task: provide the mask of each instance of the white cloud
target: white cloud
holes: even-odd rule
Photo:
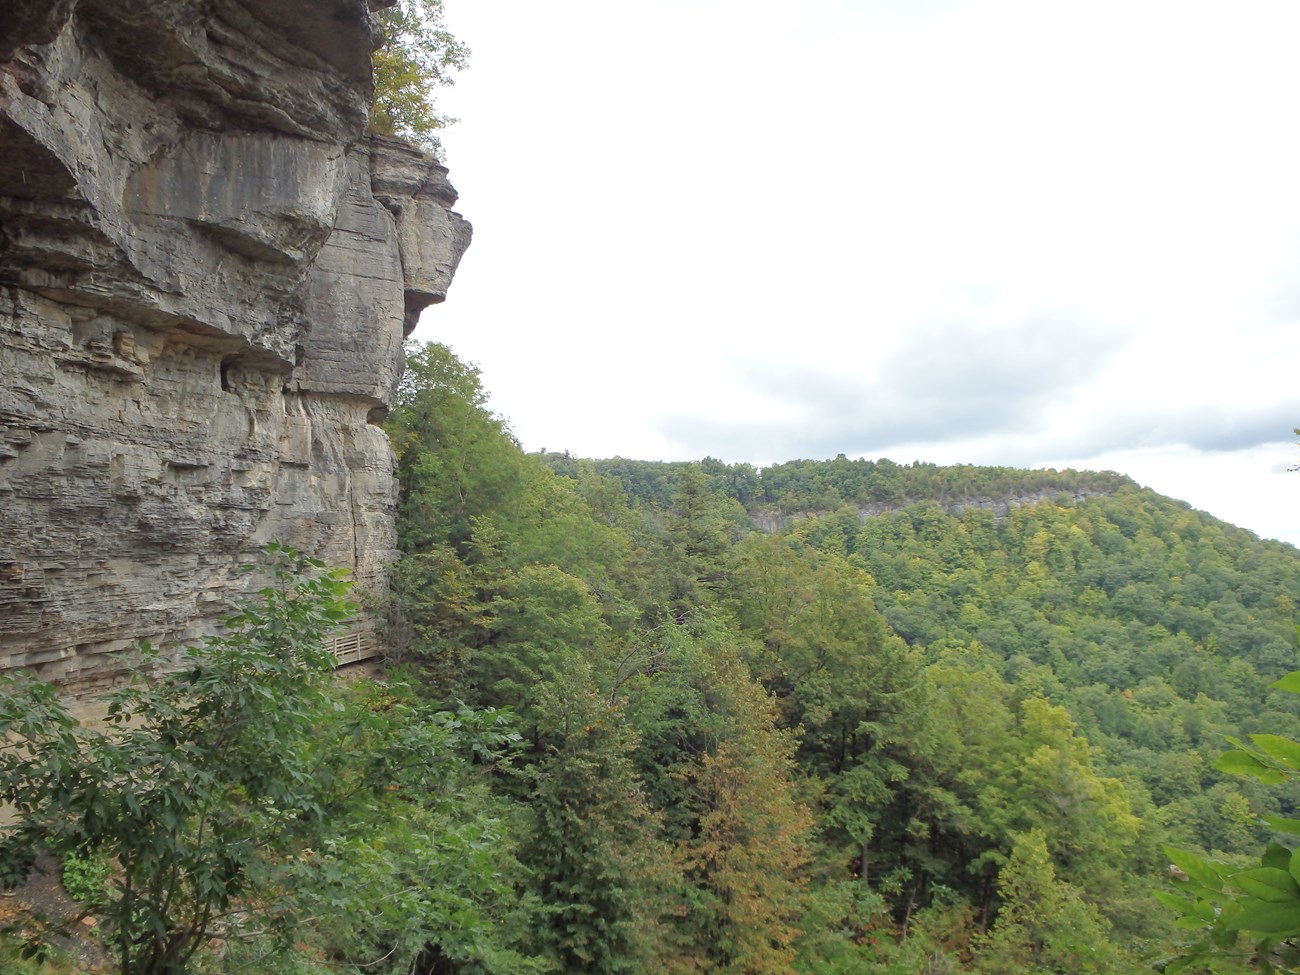
[[[1041,0],[744,2],[737,0],[559,0],[553,2],[452,3],[449,18],[475,57],[444,105],[463,120],[443,140],[476,237],[446,304],[430,311],[418,336],[447,342],[483,367],[486,384],[526,445],[598,455],[769,461],[842,452],[950,462],[1038,464],[1050,456],[1127,472],[1191,503],[1203,484],[1225,484],[1203,506],[1263,533],[1300,541],[1286,493],[1294,480],[1268,473],[1256,453],[1300,422],[1291,366],[1300,356],[1300,134],[1289,124],[1300,68],[1292,50],[1300,9],[1288,2],[1211,3],[1096,0],[1086,5],[1043,4]]]

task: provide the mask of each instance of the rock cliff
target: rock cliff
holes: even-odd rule
[[[107,676],[115,665],[106,654],[143,638],[170,644],[206,632],[250,582],[239,570],[267,540],[283,540],[373,583],[395,552],[393,464],[380,419],[400,373],[402,341],[425,306],[442,300],[470,236],[443,167],[401,142],[366,135],[374,29],[370,11],[380,0],[5,0],[0,21],[0,669],[23,666],[82,687]]]
[[[1032,506],[1044,501],[1060,502],[1065,499],[1074,504],[1092,497],[1109,496],[1114,491],[1081,489],[1071,492],[1056,490],[1042,490],[1017,496],[993,497],[969,497],[962,499],[947,499],[934,501],[947,515],[958,516],[969,510],[990,510],[998,522],[1005,520],[1015,508]],[[758,530],[768,534],[775,534],[800,521],[825,515],[825,511],[794,512],[785,514],[778,511],[761,511],[751,515],[751,520]],[[911,505],[932,499],[912,498],[899,502],[879,502],[855,505],[860,523],[866,523],[869,519],[901,510]]]

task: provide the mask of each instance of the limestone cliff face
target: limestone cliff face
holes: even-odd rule
[[[207,631],[249,584],[238,568],[273,538],[350,569],[362,584],[376,580],[395,551],[393,463],[387,439],[377,426],[401,370],[401,342],[423,307],[442,300],[470,236],[443,168],[403,143],[365,135],[374,34],[367,0],[5,0],[0,21],[0,670],[24,665],[53,678],[86,683],[113,668],[105,654],[143,638],[168,644]]]

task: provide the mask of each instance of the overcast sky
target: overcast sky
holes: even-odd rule
[[[445,0],[450,28],[474,50],[471,65],[440,103],[461,121],[443,139],[460,204],[476,233],[446,303],[426,312],[416,338],[443,342],[480,367],[494,407],[529,449],[569,450],[580,456],[773,462],[835,456],[1116,470],[1261,535],[1300,543],[1300,475],[1284,473],[1300,456],[1290,429],[1300,425],[1300,100],[1300,3],[1278,2],[975,0]]]

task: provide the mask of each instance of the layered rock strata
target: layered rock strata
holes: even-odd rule
[[[402,341],[425,306],[443,299],[470,235],[442,166],[403,143],[366,135],[374,28],[364,0],[6,0],[0,26],[0,670],[22,667],[85,687],[119,667],[112,653],[142,639],[171,645],[208,631],[252,583],[240,570],[268,540],[282,540],[374,583],[395,552],[393,460],[387,439],[377,426],[400,375]]]

